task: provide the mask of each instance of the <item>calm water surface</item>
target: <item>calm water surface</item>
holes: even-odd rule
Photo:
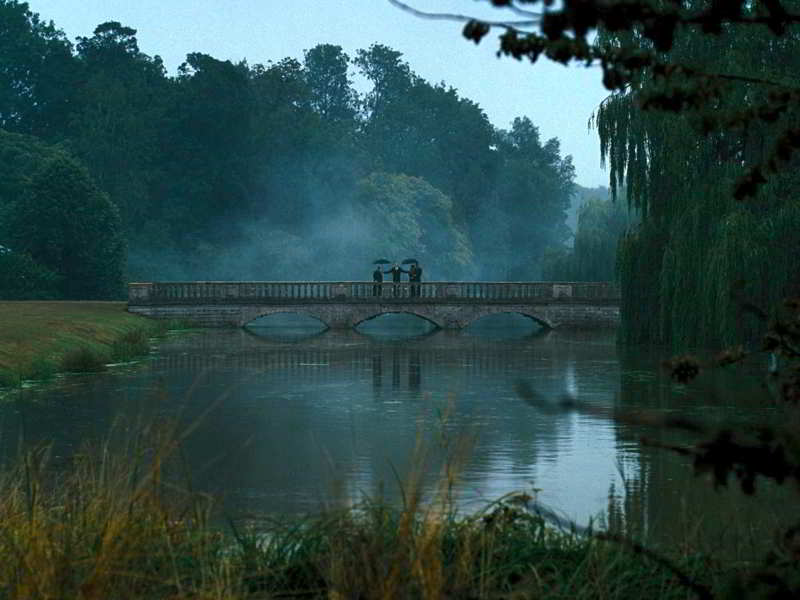
[[[15,454],[20,440],[53,439],[55,456],[66,458],[86,440],[101,438],[114,422],[173,418],[198,425],[184,447],[194,487],[219,495],[227,512],[297,513],[380,495],[399,503],[420,441],[426,449],[423,485],[429,498],[435,494],[446,456],[460,465],[456,496],[460,507],[473,511],[511,491],[533,491],[540,502],[582,525],[597,517],[651,539],[686,538],[687,532],[702,531],[705,540],[737,547],[745,538],[768,539],[775,523],[793,511],[797,497],[769,487],[758,499],[746,498],[734,489],[715,491],[704,478],[695,478],[686,459],[640,445],[642,435],[668,442],[686,441],[660,431],[648,431],[573,412],[539,410],[522,401],[513,388],[518,381],[527,381],[543,398],[556,401],[566,393],[598,406],[685,412],[705,420],[759,422],[778,416],[761,385],[763,366],[755,360],[744,374],[706,373],[692,386],[674,385],[660,370],[662,350],[618,350],[613,333],[542,333],[514,322],[457,332],[420,333],[419,324],[377,323],[360,331],[318,333],[303,326],[283,324],[239,330],[209,330],[170,338],[144,365],[98,376],[61,378],[56,384],[30,389],[0,405],[1,449],[6,458]]]

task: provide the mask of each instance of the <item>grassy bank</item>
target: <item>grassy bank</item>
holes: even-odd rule
[[[375,501],[298,520],[230,520],[227,529],[211,525],[222,521],[209,497],[189,492],[190,486],[177,485],[180,468],[174,437],[162,428],[153,435],[141,436],[138,442],[109,444],[80,453],[69,467],[51,471],[47,448],[39,448],[23,456],[0,477],[0,556],[0,598],[235,599],[298,598],[356,599],[525,598],[564,599],[586,598],[679,599],[694,597],[671,567],[615,543],[553,531],[540,517],[526,509],[526,498],[520,496],[496,503],[474,516],[457,516],[445,500],[425,507],[411,488],[407,490],[405,507],[394,509]],[[679,555],[672,560],[686,575],[707,581],[716,577],[712,563]]]
[[[102,370],[107,363],[127,361],[148,351],[150,337],[164,331],[167,325],[128,313],[124,302],[0,302],[0,386],[18,386],[22,381],[45,379],[59,372],[82,372]]]

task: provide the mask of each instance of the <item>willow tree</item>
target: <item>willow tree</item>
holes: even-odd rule
[[[389,1],[419,15],[465,20],[463,35],[477,44],[493,30],[500,30],[498,54],[515,58],[601,66],[604,85],[613,93],[596,114],[604,155],[610,164],[612,189],[626,182],[628,200],[644,214],[643,224],[621,243],[624,335],[627,339],[677,343],[681,345],[716,344],[752,336],[757,326],[737,313],[737,304],[731,297],[732,283],[745,280],[738,292],[752,304],[767,306],[794,287],[791,257],[796,255],[797,202],[795,193],[796,150],[800,147],[800,89],[797,83],[799,0],[566,0],[557,4],[544,0],[491,0],[500,18],[494,20],[458,15],[429,15],[398,0]]]
[[[664,78],[653,68],[643,69],[625,88],[612,94],[598,110],[595,124],[600,135],[602,155],[609,165],[612,190],[625,183],[628,201],[645,215],[644,223],[625,237],[620,246],[620,277],[624,292],[623,335],[630,341],[668,342],[679,346],[716,345],[752,338],[762,327],[754,317],[740,311],[741,300],[767,307],[794,291],[798,282],[790,256],[795,255],[800,214],[796,191],[800,181],[792,170],[781,169],[771,153],[780,146],[788,124],[795,124],[800,113],[791,105],[771,113],[770,102],[790,83],[798,67],[798,31],[794,27],[778,38],[766,29],[729,22],[713,37],[689,26],[679,32],[670,51],[660,53],[661,64],[681,65],[687,74]],[[602,32],[598,38],[599,47],[638,47],[655,52],[654,44],[636,32]],[[720,73],[713,86],[692,74],[704,72]],[[669,94],[683,110],[664,110]],[[773,171],[768,182],[763,176],[764,163]],[[780,150],[790,166],[794,161],[786,148]]]

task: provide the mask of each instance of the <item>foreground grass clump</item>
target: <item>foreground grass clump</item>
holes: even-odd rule
[[[0,563],[0,598],[176,598],[200,586],[208,591],[223,592],[228,589],[221,537],[207,526],[207,499],[167,492],[160,457],[167,455],[164,438],[151,450],[131,446],[112,452],[107,446],[76,457],[66,473],[50,469],[48,448],[40,447],[24,456],[17,465],[5,471],[0,482],[0,553],[5,558]]]
[[[0,302],[0,386],[17,386],[26,380],[44,380],[59,372],[94,372],[103,370],[108,363],[126,362],[148,353],[150,337],[164,334],[170,328],[179,328],[181,323],[154,321],[127,312],[125,302]]]
[[[545,598],[549,599],[600,598],[687,598],[687,591],[667,569],[631,554],[618,545],[552,530],[542,518],[510,503],[497,503],[486,512],[466,517],[423,510],[413,513],[370,504],[336,515],[316,517],[307,522],[272,528],[266,537],[239,538],[242,547],[249,550],[241,555],[249,559],[244,578],[248,591],[267,593],[268,597],[301,593],[320,598]]]
[[[222,531],[223,515],[215,515],[209,497],[184,491],[174,474],[181,470],[173,436],[163,428],[150,430],[132,443],[104,446],[78,454],[67,468],[52,468],[47,447],[33,449],[0,476],[0,598],[172,599],[187,598],[250,599],[289,597],[326,598],[676,598],[691,597],[668,568],[613,543],[554,531],[538,516],[525,508],[525,496],[510,497],[473,516],[458,516],[446,500],[427,507],[411,492],[404,508],[391,508],[377,501],[292,521],[228,520],[230,527]],[[683,561],[684,572],[701,575],[706,566]]]

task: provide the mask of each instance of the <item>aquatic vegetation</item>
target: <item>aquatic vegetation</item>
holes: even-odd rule
[[[0,388],[5,387],[17,387],[22,383],[22,379],[19,373],[12,371],[3,369],[5,370],[0,370]]]

